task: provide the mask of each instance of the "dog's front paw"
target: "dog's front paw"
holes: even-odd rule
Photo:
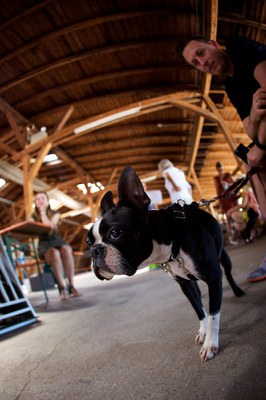
[[[199,354],[201,361],[205,362],[213,358],[218,351],[218,343],[206,344],[206,339],[201,349],[199,353]]]
[[[198,345],[203,343],[205,339],[207,329],[207,325],[208,319],[207,314],[206,317],[202,320],[200,321],[200,325],[199,330],[196,335],[195,340],[195,344],[197,344]]]
[[[207,322],[207,330],[206,335],[203,346],[202,347],[200,351],[199,355],[202,361],[207,361],[213,358],[216,353],[218,352],[219,334],[219,329],[220,313],[217,313],[217,314],[209,316]]]

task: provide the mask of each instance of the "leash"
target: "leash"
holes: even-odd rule
[[[256,168],[252,168],[245,176],[239,179],[235,182],[226,190],[220,195],[212,198],[211,200],[202,199],[198,202],[194,202],[191,204],[196,204],[198,207],[207,206],[211,204],[213,202],[222,198],[234,198],[242,187],[246,185],[251,176],[256,173],[258,169]],[[172,213],[175,218],[181,219],[185,219],[185,214],[184,207],[185,203],[183,200],[179,199],[179,200],[168,207],[167,208],[168,211]]]
[[[244,186],[245,186],[248,181],[252,175],[256,173],[258,169],[256,168],[252,168],[245,176],[239,179],[235,182],[226,190],[219,196],[214,197],[210,200],[202,199],[198,202],[197,201],[198,207],[207,206],[219,199],[224,198],[226,198],[230,199],[235,197],[240,189]]]

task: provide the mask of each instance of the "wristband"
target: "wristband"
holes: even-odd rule
[[[266,145],[262,145],[259,141],[257,135],[254,140],[255,145],[260,149],[265,151],[266,149]]]

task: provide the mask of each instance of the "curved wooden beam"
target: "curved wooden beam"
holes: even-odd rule
[[[19,11],[14,9],[15,15],[0,25],[0,30],[3,30],[7,28],[8,26],[13,25],[20,19],[22,19],[35,12],[45,7],[51,3],[54,3],[54,0],[44,0],[40,3],[38,3],[34,5],[23,11]]]
[[[181,92],[173,94],[167,95],[145,100],[112,110],[94,117],[92,117],[71,125],[51,135],[46,139],[44,141],[36,142],[30,145],[18,154],[21,156],[24,154],[32,154],[37,151],[40,146],[48,141],[52,141],[53,145],[57,145],[67,140],[70,140],[70,136],[75,137],[74,130],[83,125],[91,123],[98,122],[97,127],[88,128],[79,135],[84,135],[85,133],[99,129],[103,127],[113,125],[117,123],[118,119],[114,118],[110,121],[106,122],[106,118],[115,114],[119,115],[124,112],[134,109],[136,109],[136,114],[124,115],[119,121],[123,121],[131,118],[137,115],[154,112],[161,109],[172,107],[178,99],[184,99],[182,104],[186,109],[188,104],[193,105],[188,102],[193,101],[201,96],[197,93],[193,92]],[[208,111],[209,119],[217,121],[217,117]],[[201,109],[197,107],[190,110],[197,112]],[[105,122],[101,123],[101,120]]]
[[[256,28],[262,30],[266,30],[266,25],[265,23],[252,20],[249,20],[245,18],[239,17],[232,17],[224,15],[220,16],[219,17],[219,21],[227,22],[237,24],[244,25],[250,27]],[[230,15],[229,13],[228,15]]]
[[[123,69],[110,72],[106,73],[99,74],[76,80],[49,89],[36,94],[19,102],[20,106],[24,106],[29,104],[57,94],[65,91],[66,92],[74,88],[76,89],[83,86],[91,85],[96,83],[100,83],[104,81],[112,81],[118,79],[124,79],[124,78],[147,74],[165,73],[169,74],[173,72],[176,67],[175,64],[168,64],[164,65],[155,65],[147,67],[142,67],[127,69]],[[0,88],[0,92],[7,90],[23,81],[22,79],[21,81],[17,81],[10,84],[5,85],[5,87]],[[187,87],[192,86],[192,84],[182,81],[181,85]],[[183,68],[189,68],[188,64],[181,67]]]
[[[134,96],[136,95],[136,90],[127,90],[123,91],[114,92],[109,94],[102,94],[98,96],[93,97],[75,101],[55,108],[51,108],[44,111],[39,114],[32,117],[40,119],[44,118],[48,114],[64,113],[67,107],[73,107],[77,109],[80,106],[89,105],[89,103],[102,102],[106,100],[112,101],[113,99],[117,100],[119,98]],[[185,83],[181,85],[171,85],[171,88],[167,88],[164,86],[150,87],[146,87],[138,90],[138,94],[145,98],[150,97],[154,97],[155,94],[160,95],[165,95],[169,93],[181,92],[195,90],[195,86],[194,83]],[[25,106],[33,102],[40,101],[43,97],[41,92],[37,94],[29,97],[15,103],[15,108],[20,108]],[[55,92],[48,92],[52,95],[57,93],[57,89],[55,88]],[[47,94],[47,91],[43,93]]]
[[[108,23],[116,21],[129,19],[138,17],[142,17],[148,15],[161,14],[178,13],[181,11],[177,8],[156,8],[151,8],[138,11],[127,12],[104,16],[98,17],[73,24],[68,26],[52,32],[36,39],[12,51],[7,54],[2,56],[0,60],[0,65],[25,52],[31,49],[36,46],[40,46],[40,44],[54,40],[61,36],[64,36],[75,31],[80,30],[86,29],[90,27]]]
[[[94,58],[100,56],[104,56],[107,54],[117,52],[126,51],[141,47],[153,44],[157,44],[160,42],[167,43],[172,40],[174,44],[176,42],[176,38],[171,39],[168,38],[160,39],[145,41],[141,41],[130,43],[126,43],[110,46],[104,46],[104,47],[86,51],[63,58],[34,69],[27,73],[19,76],[0,86],[0,93],[3,93],[12,88],[33,78],[39,77],[41,75],[49,72],[61,67],[74,63],[79,62],[90,57]],[[100,79],[98,75],[90,78],[86,78],[83,80],[90,79],[94,80]],[[189,67],[184,62],[183,68]],[[175,68],[172,64],[172,70]],[[107,74],[101,74],[104,75],[109,75]],[[49,90],[52,91],[53,89]]]

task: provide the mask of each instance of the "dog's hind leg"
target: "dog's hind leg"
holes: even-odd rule
[[[183,292],[190,302],[198,317],[200,321],[200,326],[198,331],[196,335],[195,342],[197,344],[202,344],[204,341],[206,333],[208,317],[206,312],[203,307],[201,299],[201,293],[196,281],[189,280],[179,277],[174,278],[179,284]]]
[[[220,262],[224,269],[225,275],[235,295],[235,296],[240,297],[244,295],[246,293],[241,289],[240,289],[238,285],[236,283],[232,275],[232,265],[231,260],[228,254],[224,248],[223,249],[221,255]]]

